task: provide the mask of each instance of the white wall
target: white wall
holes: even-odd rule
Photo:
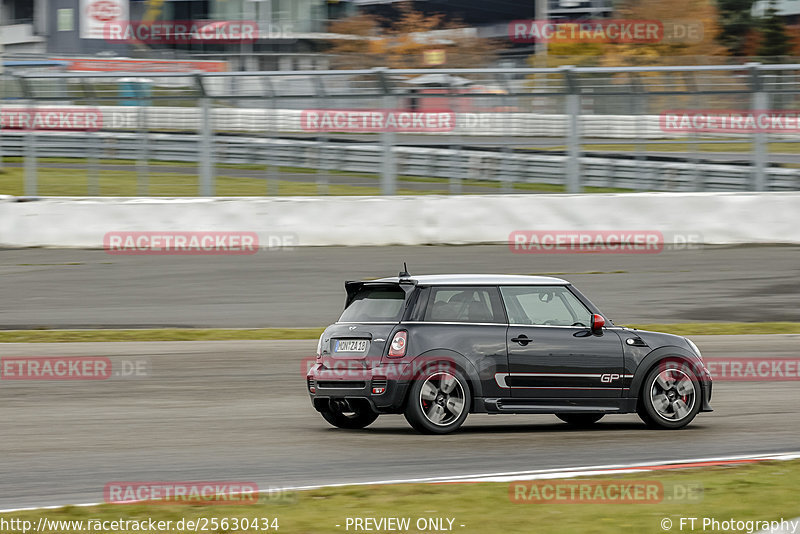
[[[32,246],[102,248],[104,234],[115,231],[256,231],[262,244],[271,236],[292,235],[298,246],[343,245],[388,245],[504,243],[515,230],[660,231],[668,243],[687,234],[704,243],[800,243],[800,193],[638,193],[630,194],[548,195],[491,195],[384,197],[309,197],[182,199],[130,198],[49,198],[18,203],[14,197],[0,197],[0,247]]]

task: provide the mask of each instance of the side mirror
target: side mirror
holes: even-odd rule
[[[600,334],[605,324],[605,320],[603,316],[599,314],[593,314],[591,323],[591,327],[592,333],[596,334]]]

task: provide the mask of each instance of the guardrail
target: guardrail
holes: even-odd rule
[[[412,176],[445,178],[453,180],[489,180],[508,184],[523,183],[562,184],[568,156],[536,153],[394,146],[392,150],[398,174]],[[658,191],[748,191],[752,182],[752,169],[746,165],[627,159],[581,156],[580,161],[583,186]],[[214,160],[219,163],[268,165],[366,173],[375,173],[381,166],[384,156],[384,148],[378,144],[361,143],[349,144],[293,139],[265,138],[216,135],[213,140]],[[89,134],[43,132],[36,135],[36,156],[58,158],[104,158],[136,161],[141,155],[141,140],[138,134],[97,132]],[[155,134],[147,136],[147,159],[195,164],[200,157],[201,140],[198,134]],[[767,167],[766,188],[771,191],[800,190],[800,169]],[[30,157],[28,134],[5,131],[3,137],[5,155]]]
[[[660,67],[567,67],[555,69],[451,69],[198,73],[29,73],[2,78],[3,110],[80,106],[97,108],[103,119],[98,132],[84,134],[86,146],[72,146],[72,136],[51,136],[49,132],[25,131],[25,141],[5,130],[0,138],[0,153],[25,154],[25,194],[37,195],[37,157],[47,154],[96,156],[111,149],[123,159],[135,157],[141,183],[147,179],[147,159],[190,157],[197,163],[201,195],[214,195],[216,162],[250,161],[249,151],[270,155],[264,159],[332,170],[356,170],[380,174],[383,194],[395,194],[397,174],[564,184],[567,192],[579,192],[587,185],[623,184],[634,189],[773,190],[798,187],[794,170],[770,166],[769,141],[800,143],[800,128],[754,128],[735,134],[712,128],[663,128],[661,116],[671,110],[732,110],[746,114],[775,109],[796,121],[800,107],[800,65],[728,65]],[[445,127],[399,128],[382,124],[380,116],[396,113],[449,113]],[[304,113],[314,110],[376,114],[379,128],[349,119],[319,128],[304,123]],[[634,154],[635,160],[587,157],[582,154],[587,144],[603,144]],[[704,149],[713,145],[713,150],[747,161],[749,165],[697,163]],[[660,152],[681,152],[686,162],[665,162],[649,157],[657,144]],[[375,143],[352,146],[329,142],[341,132]],[[513,148],[548,148],[562,147],[565,155],[521,154]],[[276,137],[297,132],[313,139],[288,148]],[[502,156],[465,149],[465,145],[503,146]],[[443,148],[425,148],[435,138]],[[256,134],[238,141],[233,133]]]
[[[523,137],[564,138],[569,132],[569,116],[564,114],[513,112],[466,112],[453,114],[453,129],[412,132],[420,137],[489,136],[505,138]],[[169,106],[37,106],[33,109],[45,115],[49,111],[59,114],[94,110],[98,111],[98,121],[104,131],[166,131],[178,133],[200,131],[203,123],[202,110],[197,108]],[[304,125],[303,110],[248,108],[216,108],[210,110],[210,121],[217,132],[264,134],[286,133],[320,134]],[[662,127],[660,115],[648,115],[580,114],[577,119],[582,138],[631,140],[648,139],[680,139],[688,137],[685,132],[671,131]],[[749,140],[751,134],[744,132],[720,132],[715,135],[720,138]],[[800,130],[781,134],[772,134],[775,139],[800,141]],[[6,114],[28,109],[28,105],[3,105],[3,110]],[[512,140],[508,144],[512,146],[521,142]],[[348,133],[343,127],[339,133]]]

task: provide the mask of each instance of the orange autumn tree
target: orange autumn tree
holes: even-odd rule
[[[689,63],[716,63],[721,61],[720,56],[727,56],[727,51],[716,39],[720,29],[717,23],[718,12],[714,0],[672,0],[668,3],[661,0],[624,0],[617,10],[618,17],[626,19],[657,20],[664,24],[665,35],[673,28],[685,28],[691,25],[702,30],[699,38],[676,36],[670,40],[667,34],[663,42],[653,43],[630,43],[609,45],[609,50],[604,56],[604,64],[609,65],[637,65],[641,64],[674,65]]]
[[[454,68],[488,66],[495,60],[498,52],[502,47],[499,43],[476,36],[474,29],[466,27],[458,21],[447,21],[443,14],[430,15],[414,10],[410,2],[404,2],[398,5],[399,18],[389,21],[367,13],[332,22],[328,30],[340,36],[330,40],[330,52],[334,57],[333,64],[339,68],[367,68],[381,66],[392,68],[423,68],[435,66]],[[426,62],[426,51],[442,51],[445,62],[441,65],[431,65]]]
[[[717,21],[717,10],[714,0],[672,0],[668,2],[661,0],[622,0],[612,17],[618,19],[658,21],[664,25],[664,41],[652,43],[551,43],[548,47],[548,66],[569,64],[582,65],[602,65],[606,66],[704,64],[722,61],[719,57],[726,55],[726,49],[717,42],[716,37],[720,30]],[[694,34],[669,38],[671,33],[676,30],[686,31],[689,27]]]

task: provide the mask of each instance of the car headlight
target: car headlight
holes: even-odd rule
[[[696,344],[694,342],[687,338],[685,338],[687,342],[698,357],[702,361],[703,359],[700,351]]]

